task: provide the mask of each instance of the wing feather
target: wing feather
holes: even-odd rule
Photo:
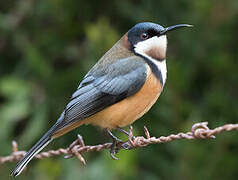
[[[86,75],[84,79],[80,84],[77,90],[72,96],[70,101],[67,105],[63,113],[65,118],[61,118],[58,129],[62,129],[64,127],[77,121],[88,117],[106,108],[107,107],[120,101],[127,97],[132,95],[139,91],[139,90],[143,85],[146,80],[147,74],[146,64],[142,58],[136,56],[132,56],[134,57],[119,60],[109,65],[107,69],[103,68],[97,68],[97,70],[92,72],[91,71]]]

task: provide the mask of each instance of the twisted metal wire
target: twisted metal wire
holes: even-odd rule
[[[202,123],[197,123],[193,125],[190,132],[184,133],[172,134],[168,136],[162,136],[158,138],[154,137],[151,137],[149,131],[145,126],[144,129],[145,137],[141,136],[133,137],[133,129],[131,125],[130,127],[128,141],[117,144],[117,149],[132,149],[146,146],[150,144],[155,144],[164,143],[176,140],[182,139],[186,139],[190,140],[195,139],[206,139],[215,138],[215,135],[221,133],[225,131],[231,131],[238,130],[238,124],[228,124],[218,127],[214,129],[209,129],[207,122],[200,122]],[[99,152],[105,149],[110,149],[112,144],[113,143],[107,143],[91,146],[87,146],[85,145],[82,137],[79,134],[78,137],[67,149],[60,148],[56,150],[51,150],[46,152],[42,152],[34,157],[38,159],[48,158],[54,156],[61,155],[65,155],[65,158],[70,158],[76,156],[85,166],[86,162],[84,158],[83,159],[82,153],[87,152],[95,151]],[[12,145],[13,151],[10,155],[0,157],[0,165],[8,162],[17,161],[21,159],[26,153],[26,151],[18,151],[18,145],[16,141],[12,141]]]

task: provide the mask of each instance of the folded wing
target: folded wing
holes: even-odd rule
[[[110,64],[107,68],[99,65],[94,71],[90,71],[85,77],[74,94],[72,96],[70,101],[67,105],[63,114],[65,116],[59,119],[57,131],[77,121],[82,120],[104,109],[109,106],[118,102],[134,94],[140,90],[146,80],[147,74],[146,64],[143,59],[137,56],[135,56],[128,58],[119,60]]]

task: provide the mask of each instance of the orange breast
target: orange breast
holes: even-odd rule
[[[155,103],[159,96],[162,90],[162,86],[160,82],[151,71],[151,70],[148,65],[147,69],[148,71],[147,79],[145,83],[142,87],[140,91],[139,91],[134,95],[123,100],[109,107],[90,117],[84,120],[83,121],[84,124],[91,124],[99,126],[103,128],[111,129],[114,128],[119,127],[123,127],[131,124],[136,120],[145,114],[152,106]]]
[[[149,66],[147,66],[148,73],[146,82],[139,91],[135,94],[97,113],[83,120],[79,121],[64,128],[54,134],[54,137],[58,137],[79,126],[83,124],[92,124],[103,128],[112,129],[118,127],[123,127],[132,124],[136,120],[145,114],[152,106],[158,98],[162,90],[162,85],[160,82],[152,72]]]

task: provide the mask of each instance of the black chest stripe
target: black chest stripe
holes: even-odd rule
[[[143,58],[150,67],[152,71],[156,77],[161,83],[163,87],[164,84],[161,71],[160,70],[155,63],[154,63],[149,59],[146,57],[144,57],[144,56],[137,53],[135,54]]]

